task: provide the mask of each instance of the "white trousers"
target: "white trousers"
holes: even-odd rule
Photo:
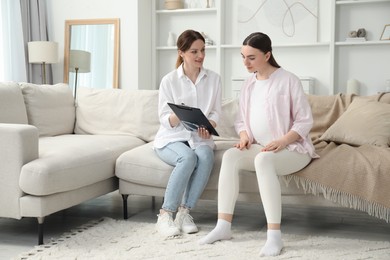
[[[272,152],[261,152],[262,146],[254,143],[249,149],[240,150],[236,148],[232,148],[226,151],[223,156],[219,179],[218,192],[218,212],[221,213],[233,214],[236,202],[239,192],[239,173],[241,170],[254,171],[256,172],[259,189],[266,217],[268,223],[281,223],[281,190],[278,176],[291,174],[305,167],[311,161],[311,157],[307,154],[303,154],[285,149],[276,153]]]

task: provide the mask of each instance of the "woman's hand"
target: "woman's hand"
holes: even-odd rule
[[[169,122],[172,128],[177,126],[178,124],[179,126],[180,120],[175,113],[171,113],[173,114],[170,114],[169,118]]]
[[[285,148],[287,145],[286,141],[282,138],[283,139],[280,139],[272,141],[264,147],[261,151],[263,152],[268,151],[272,151],[276,153],[277,152]]]
[[[239,150],[243,150],[244,148],[249,149],[251,145],[250,140],[249,142],[249,138],[246,132],[247,131],[243,131],[239,133],[240,137],[240,142],[234,145],[234,147],[238,148]]]
[[[287,147],[287,145],[288,145],[300,139],[301,138],[298,133],[293,130],[290,130],[288,133],[279,139],[272,141],[264,147],[261,151],[270,151],[277,152]]]
[[[198,133],[199,137],[203,138],[204,139],[208,139],[212,136],[211,135],[208,130],[204,127],[199,127],[198,129]],[[210,124],[215,128],[216,128],[216,124],[215,121],[211,120],[209,120]]]
[[[210,124],[215,128],[217,127],[217,125],[215,121],[211,120],[209,120]]]
[[[199,137],[200,137],[204,139],[208,139],[212,136],[211,135],[208,130],[204,127],[199,127],[198,129],[198,133]]]

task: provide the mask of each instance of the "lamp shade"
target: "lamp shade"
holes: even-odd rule
[[[72,72],[76,72],[76,68],[77,68],[79,73],[85,73],[90,72],[91,58],[91,53],[86,51],[78,50],[70,50],[69,61],[69,70]]]
[[[59,58],[58,53],[58,43],[56,42],[42,41],[34,41],[32,42],[28,42],[28,51],[29,63],[46,63],[48,64],[53,63],[57,63]]]

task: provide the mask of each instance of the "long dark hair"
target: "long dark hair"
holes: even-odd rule
[[[265,34],[260,32],[255,32],[246,37],[244,41],[243,40],[243,45],[247,45],[257,49],[261,51],[266,54],[268,52],[270,52],[270,57],[268,61],[271,65],[275,67],[280,68],[280,66],[276,61],[273,55],[272,50],[272,45],[271,40],[268,35]]]
[[[200,39],[201,40],[204,42],[205,42],[205,40],[201,33],[198,32],[193,30],[186,30],[178,37],[177,44],[177,49],[183,52],[189,50],[193,42]],[[176,68],[178,68],[183,62],[183,58],[179,55],[178,55],[176,63]]]

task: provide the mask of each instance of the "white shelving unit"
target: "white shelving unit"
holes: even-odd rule
[[[207,55],[204,66],[217,72],[220,73],[218,66],[219,54],[219,36],[220,21],[219,23],[220,12],[216,5],[210,8],[188,8],[187,2],[184,9],[168,10],[164,10],[164,0],[152,0],[156,3],[153,6],[152,14],[153,38],[154,53],[152,63],[155,64],[153,73],[155,80],[153,84],[157,89],[163,76],[174,69],[175,67],[177,56],[177,51],[176,46],[167,46],[168,33],[173,32],[176,41],[180,33],[187,29],[193,29],[205,33],[213,40],[216,45],[207,46],[206,51]]]
[[[370,95],[385,90],[386,86],[386,80],[390,78],[390,41],[381,41],[380,39],[383,29],[386,24],[390,24],[390,0],[350,0],[348,1],[335,1],[335,16],[334,41],[335,48],[334,57],[334,92],[345,92],[348,79],[355,79],[359,81],[360,85],[360,93]],[[345,40],[349,31],[357,30],[363,27],[367,32],[367,41],[361,42],[349,42]]]
[[[390,0],[341,0],[319,1],[318,36],[318,42],[314,43],[284,44],[273,43],[273,52],[277,61],[281,66],[303,78],[312,78],[314,94],[325,95],[346,92],[346,83],[349,79],[353,78],[359,81],[362,95],[374,94],[385,89],[386,85],[386,80],[390,79],[390,41],[381,41],[380,37],[385,24],[390,24]],[[242,0],[214,0],[212,8],[205,8],[191,9],[187,8],[189,0],[185,0],[185,9],[175,10],[164,10],[164,0],[153,0],[155,4],[152,9],[153,43],[153,73],[155,81],[153,85],[157,88],[162,77],[174,68],[177,56],[176,46],[166,46],[168,32],[173,32],[177,36],[186,29],[193,29],[207,34],[213,40],[214,45],[206,47],[206,58],[204,66],[215,71],[221,75],[223,86],[223,94],[225,98],[237,96],[238,79],[244,78],[249,75],[242,63],[240,52],[241,45],[234,39],[234,28],[236,7],[235,3]],[[357,30],[364,27],[367,32],[367,42],[346,42],[345,40],[350,30]],[[199,0],[200,3],[207,0]]]

